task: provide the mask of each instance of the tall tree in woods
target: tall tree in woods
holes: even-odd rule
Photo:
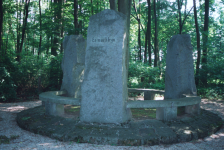
[[[75,34],[79,34],[78,23],[78,0],[74,0],[74,24],[75,30]]]
[[[2,53],[3,56],[2,42],[3,30],[3,0],[0,0],[0,50]]]
[[[25,36],[26,29],[28,16],[29,10],[29,6],[30,0],[26,0],[25,5],[24,12],[24,16],[25,16],[23,20],[22,33],[22,37],[21,42],[19,48],[19,50],[17,52],[17,59],[16,59],[19,63],[21,59],[20,53],[21,55],[24,40]]]
[[[141,53],[142,53],[141,46],[141,5],[140,0],[139,1],[139,11],[138,15],[139,13],[138,22],[138,38],[139,52],[140,60],[142,60]]]
[[[117,0],[109,0],[110,5],[110,9],[117,10]]]
[[[154,63],[154,67],[157,67],[159,62],[159,55],[158,40],[158,29],[157,22],[156,7],[156,0],[153,1],[154,9],[154,18],[155,26],[154,41],[154,56],[155,54]]]
[[[138,50],[139,55],[139,59],[142,60],[141,53],[141,20],[140,15],[141,17],[140,13],[141,11],[141,7],[140,0],[139,1],[139,11],[137,11],[137,8],[135,4],[135,0],[133,0],[133,5],[136,15],[135,19],[137,20],[138,24],[138,44],[139,52]]]
[[[194,8],[194,15],[195,23],[196,31],[197,45],[197,55],[196,70],[196,81],[195,79],[196,85],[199,85],[199,72],[200,60],[201,56],[200,43],[200,39],[199,28],[197,18],[196,2],[196,0],[193,0]]]
[[[206,87],[207,85],[207,60],[208,44],[208,33],[209,17],[209,0],[205,0],[205,9],[204,22],[204,26],[203,37],[202,35],[203,39],[203,47],[202,62],[203,77],[201,79],[202,84]]]
[[[126,60],[127,68],[127,78],[128,76],[129,60],[129,43],[130,27],[130,22],[131,6],[131,0],[118,0],[118,11],[126,15],[127,19],[126,17],[127,21],[127,41],[128,39],[127,45],[127,49],[126,54],[127,58],[124,60]]]
[[[93,0],[91,0],[91,13],[93,16]]]
[[[54,3],[54,11],[55,9],[54,14],[55,29],[54,33],[53,44],[51,50],[51,54],[55,56],[57,55],[57,50],[58,50],[60,46],[59,42],[60,43],[61,23],[61,14],[62,4],[62,0],[55,0]]]
[[[146,30],[145,35],[145,45],[144,58],[144,63],[148,62],[147,61],[147,34],[148,32]],[[148,30],[148,29],[147,28],[147,30]]]
[[[182,0],[177,0],[178,7],[178,11],[179,17],[178,15],[179,29],[179,34],[182,34],[183,26],[187,18],[194,6],[190,9],[188,13],[186,13],[187,0],[186,2],[185,0],[185,7],[184,18],[182,22],[181,11],[183,3],[183,0],[181,1]]]
[[[177,0],[178,2],[178,8],[179,20],[178,19],[179,25],[179,34],[183,33],[182,32],[181,18],[181,14],[182,2],[179,1],[181,0]]]
[[[39,58],[39,57],[41,50],[42,36],[42,24],[41,11],[41,0],[39,0],[39,10],[40,18],[39,16],[40,30],[40,37],[39,42],[38,55],[38,60]]]
[[[147,34],[148,48],[148,52],[149,66],[151,66],[151,0],[147,0],[148,4],[148,17],[147,30]]]
[[[16,19],[17,17],[17,22],[16,20],[17,24],[16,26],[17,26],[16,32],[17,30],[17,35],[16,33],[17,37],[16,40],[17,38],[16,47],[16,52],[17,54],[16,61],[19,61],[20,56],[18,55],[20,55],[19,50],[20,43],[19,45],[20,41],[20,22],[19,24],[21,17],[21,9],[19,9],[20,3],[18,0],[16,3],[17,12],[16,10],[17,14],[16,12],[17,16]]]

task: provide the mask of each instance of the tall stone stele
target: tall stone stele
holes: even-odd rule
[[[127,93],[128,93],[127,88],[127,52],[127,25],[126,16],[123,14],[113,10],[105,10],[90,17],[90,20],[87,35],[87,44],[85,62],[85,70],[84,79],[81,91],[82,91],[82,96],[80,114],[80,120],[84,122],[112,123],[122,123],[127,121],[131,119],[131,113],[130,109],[126,109],[126,103],[128,98]]]
[[[63,42],[64,54],[63,59],[61,65],[63,73],[63,77],[61,89],[67,92],[68,96],[81,99],[81,86],[84,76],[84,70],[85,64],[84,66],[85,60],[85,54],[86,42],[84,38],[80,35],[69,35],[71,36],[66,36]],[[64,114],[64,106],[65,105],[56,103],[50,102],[45,102],[44,104],[46,109],[46,113],[50,115],[60,115]]]
[[[66,91],[69,97],[80,98],[81,100],[81,85],[84,77],[85,59],[86,40],[81,36],[83,35],[69,35],[71,36],[66,36],[63,42],[64,54],[61,66],[62,68],[63,73],[63,77],[61,89]]]
[[[197,96],[197,92],[195,83],[194,74],[193,57],[192,52],[193,48],[191,44],[191,42],[190,35],[186,34],[187,35],[182,35],[178,34],[173,36],[168,44],[167,50],[166,63],[165,84],[165,91],[164,100],[171,99],[183,98],[183,94],[194,96]],[[166,121],[176,119],[177,115],[177,107],[168,107],[164,108],[157,108],[157,114],[156,118],[160,120],[164,120]],[[187,106],[185,108],[185,112],[187,113],[194,114],[198,114],[199,112],[199,104],[195,104],[197,105]]]

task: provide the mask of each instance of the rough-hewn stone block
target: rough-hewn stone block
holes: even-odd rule
[[[125,122],[131,118],[131,110],[126,108],[126,103],[128,98],[127,93],[127,61],[126,63],[127,55],[127,37],[127,33],[126,16],[123,14],[113,10],[105,10],[90,17],[90,19],[87,36],[87,44],[85,62],[85,72],[84,79],[81,91],[82,91],[82,96],[80,114],[80,120],[86,122],[114,123],[120,123]]]

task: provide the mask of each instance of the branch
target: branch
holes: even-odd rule
[[[135,7],[135,0],[133,0],[133,6],[138,20],[139,18],[138,17],[136,5]]]
[[[193,8],[195,6],[192,6],[192,7],[189,11],[187,15],[185,17],[181,25],[181,29],[182,28],[185,21],[187,17]]]
[[[131,16],[133,16],[138,22],[138,18],[136,18],[132,13]]]
[[[132,14],[130,15],[135,18],[138,22],[139,23],[141,21]],[[140,24],[142,29],[144,32],[145,34],[146,32],[142,24]]]

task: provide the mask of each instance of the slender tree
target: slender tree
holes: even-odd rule
[[[136,15],[135,19],[137,20],[138,24],[138,45],[139,51],[138,52],[140,61],[141,59],[142,61],[141,54],[141,29],[140,31],[141,27],[140,12],[140,7],[141,9],[140,2],[139,0],[139,12],[138,14],[137,8],[135,4],[135,0],[133,0],[133,5]]]
[[[154,20],[155,24],[155,29],[154,38],[155,36],[154,41],[154,53],[155,57],[154,62],[154,67],[157,67],[158,65],[159,59],[159,55],[158,40],[158,29],[157,22],[156,7],[156,0],[154,0],[154,16],[155,22]]]
[[[56,27],[57,31],[56,29],[54,33],[53,43],[51,51],[51,54],[55,56],[57,55],[57,51],[60,47],[60,37],[61,33],[60,35],[61,31],[60,33],[61,29],[61,16],[62,4],[62,0],[55,0],[54,3],[55,5],[54,10],[55,8],[54,20]]]
[[[139,52],[139,56],[140,60],[142,60],[141,53],[142,53],[141,46],[141,5],[140,0],[139,1],[139,11],[138,24],[138,38]]]
[[[201,79],[202,82],[205,87],[207,86],[207,60],[208,44],[208,33],[209,17],[209,0],[205,0],[205,9],[204,24],[203,39],[203,50],[202,61],[202,65],[203,75],[204,75]]]
[[[0,50],[2,51],[3,50],[2,47],[2,43],[3,29],[3,0],[0,0]]]
[[[195,83],[196,81],[196,85],[199,85],[199,79],[198,75],[199,77],[199,72],[200,60],[201,56],[200,43],[200,36],[198,23],[197,19],[197,15],[196,4],[195,0],[193,0],[194,8],[194,15],[195,23],[196,31],[197,45],[197,55],[196,70],[196,78]]]
[[[74,0],[74,24],[75,30],[75,34],[79,34],[78,25],[78,0]]]
[[[127,72],[127,78],[128,76],[129,60],[129,43],[130,27],[130,22],[131,6],[131,0],[118,0],[118,11],[126,15],[127,19],[126,17],[127,21],[127,41],[128,39],[127,45],[127,49],[126,54],[127,58],[126,59],[125,58],[126,62],[125,64],[128,66],[126,66],[127,70],[126,68]]]
[[[91,0],[91,13],[93,16],[93,0]]]
[[[22,51],[23,44],[26,30],[28,16],[29,10],[29,6],[30,0],[26,0],[25,5],[24,13],[25,17],[23,21],[22,32],[22,37],[19,49],[19,53],[23,52]],[[18,61],[19,63],[21,58],[19,54],[19,56]]]
[[[40,36],[39,43],[38,54],[38,58],[39,60],[40,51],[41,51],[42,37],[42,25],[41,12],[41,0],[39,0],[39,12],[40,16],[39,20],[40,26]]]
[[[19,0],[18,0],[16,4],[17,5],[16,9],[17,7],[16,15],[17,13],[17,22],[16,20],[17,24],[17,31],[16,29],[17,33],[17,37],[16,48],[17,58],[16,56],[16,61],[20,61],[20,50],[19,52],[20,48],[19,49],[20,45],[20,33],[21,35],[20,31],[21,29],[20,28],[21,22],[20,24],[21,17],[21,13],[20,4]]]
[[[110,5],[110,9],[117,10],[117,0],[109,0]]]
[[[179,25],[179,34],[183,33],[182,32],[181,18],[181,13],[182,3],[180,3],[180,0],[176,0],[178,1],[178,8],[179,20],[178,19]]]
[[[147,33],[148,47],[148,52],[149,66],[151,66],[151,0],[147,0],[148,4],[148,18],[147,29]]]
[[[144,58],[144,63],[147,63],[147,43],[148,45],[147,40],[148,36],[147,38],[148,34],[147,36],[148,32],[148,28],[145,34],[145,45]]]

